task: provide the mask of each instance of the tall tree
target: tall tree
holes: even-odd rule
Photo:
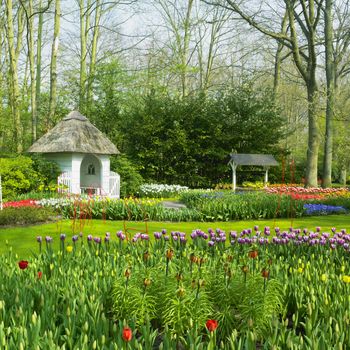
[[[287,33],[277,32],[263,24],[263,21],[259,22],[256,14],[252,15],[244,10],[237,0],[225,0],[226,5],[248,23],[257,30],[287,47],[291,51],[294,62],[299,72],[305,83],[307,93],[308,109],[308,140],[307,155],[306,178],[306,187],[317,187],[318,154],[319,148],[319,132],[317,120],[318,89],[316,76],[317,62],[317,30],[322,10],[323,0],[316,1],[314,0],[284,0],[285,6],[284,11],[287,16],[289,29]],[[219,6],[222,4],[213,2]]]
[[[18,75],[18,58],[20,53],[22,42],[22,38],[24,26],[24,12],[22,7],[19,7],[17,15],[17,39],[15,43],[15,35],[13,13],[13,4],[12,0],[5,0],[6,14],[6,32],[8,45],[9,63],[9,78],[10,92],[9,92],[11,104],[11,108],[14,128],[13,129],[13,138],[17,152],[22,152],[23,148],[23,130],[20,113],[20,91]]]
[[[334,103],[335,70],[333,43],[333,0],[325,0],[324,19],[325,54],[326,74],[326,82],[327,86],[326,97],[326,117],[325,140],[324,147],[323,170],[322,186],[327,187],[331,186],[332,180],[332,164],[333,142],[333,127]]]
[[[87,85],[87,108],[89,111],[91,106],[92,92],[92,87],[95,75],[96,69],[97,52],[98,42],[100,31],[100,25],[101,13],[102,9],[101,0],[96,0],[95,5],[95,13],[94,24],[92,29],[93,33],[92,37],[91,52],[90,58],[89,71]],[[91,28],[87,28],[87,32],[88,30]]]
[[[42,0],[39,0],[38,7],[39,15],[38,13],[37,35],[36,58],[36,71],[35,94],[36,108],[37,116],[40,112],[41,104],[41,79],[42,63],[41,65],[42,59],[42,45],[43,27],[43,23],[44,11],[42,7]],[[36,116],[35,120],[36,126],[36,130],[38,121]]]
[[[49,122],[54,118],[57,102],[57,60],[59,45],[60,21],[60,14],[61,8],[60,10],[61,3],[60,5],[60,0],[55,0],[55,8],[54,25],[54,29],[52,45],[51,53],[50,74],[50,88],[49,111],[49,116],[48,118]]]

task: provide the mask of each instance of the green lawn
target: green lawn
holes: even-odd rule
[[[44,239],[47,234],[54,238],[53,246],[54,250],[59,248],[59,234],[64,232],[67,236],[67,242],[71,242],[72,235],[83,231],[84,240],[89,233],[95,236],[99,236],[103,238],[106,232],[110,232],[113,240],[115,237],[115,233],[120,230],[124,230],[124,221],[110,221],[94,220],[88,221],[81,225],[78,223],[73,227],[72,221],[67,220],[63,220],[55,223],[23,227],[4,228],[0,229],[0,254],[6,253],[10,249],[21,258],[29,258],[33,252],[38,252],[38,245],[36,242],[36,236],[42,235]],[[253,228],[257,223],[262,229],[265,225],[273,228],[278,226],[282,229],[287,229],[291,226],[295,228],[307,228],[311,230],[320,225],[323,231],[330,231],[331,227],[336,227],[338,230],[344,228],[350,231],[350,215],[332,215],[330,216],[308,217],[297,219],[284,219],[253,221],[219,222],[148,222],[148,230],[151,234],[164,228],[169,231],[180,231],[189,233],[194,229],[198,228],[206,231],[209,228],[219,228],[226,231],[234,230],[240,231],[246,228]],[[126,226],[131,234],[141,231],[145,231],[145,223],[141,222],[127,222]]]

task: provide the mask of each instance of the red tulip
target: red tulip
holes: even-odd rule
[[[211,332],[215,331],[218,326],[218,322],[215,320],[210,319],[210,321],[209,319],[206,323],[206,328]]]
[[[21,260],[18,264],[20,269],[23,270],[27,268],[29,263],[28,262],[28,261]]]
[[[38,279],[41,279],[42,277],[42,273],[40,270],[38,273]]]
[[[132,330],[128,327],[124,327],[123,329],[122,336],[123,340],[127,342],[129,342],[132,338]]]

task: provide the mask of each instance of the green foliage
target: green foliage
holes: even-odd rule
[[[293,200],[290,196],[284,195],[277,195],[267,194],[260,192],[234,193],[230,191],[210,191],[206,192],[200,191],[191,191],[180,195],[180,200],[186,204],[188,208],[200,212],[203,216],[205,221],[225,221],[234,220],[257,219],[261,219],[283,217],[299,217],[303,215],[305,211],[303,207],[304,202],[300,200]]]
[[[53,191],[57,186],[57,178],[61,172],[60,168],[58,166],[55,162],[47,160],[39,155],[36,154],[31,156],[33,163],[33,168],[41,177],[41,181],[42,183],[38,189],[44,191]]]
[[[115,156],[111,158],[111,169],[119,174],[121,178],[121,184],[120,193],[121,197],[126,197],[130,196],[135,195],[138,191],[143,182],[143,177],[139,174],[138,170],[127,157],[123,155],[118,155],[120,156]]]
[[[229,154],[233,147],[239,153],[279,153],[278,142],[283,137],[282,128],[282,120],[274,103],[271,92],[267,90],[255,90],[250,86],[239,86],[241,87],[220,93],[214,96],[194,95],[181,99],[153,92],[143,99],[137,101],[126,110],[127,115],[120,126],[123,137],[123,144],[121,148],[140,168],[140,172],[147,181],[151,182],[186,185],[192,187],[210,187],[214,184],[229,180],[230,174],[227,164]]]
[[[0,158],[0,174],[2,177],[3,195],[4,199],[12,199],[22,194],[32,191],[55,191],[57,177],[59,170],[55,163],[47,161],[39,156],[28,157],[23,155],[6,158]]]
[[[263,189],[265,186],[264,182],[259,181],[253,182],[246,181],[242,183],[242,185],[244,188],[255,189]]]
[[[17,194],[24,193],[37,188],[41,182],[41,178],[39,174],[34,170],[33,165],[33,161],[28,157],[23,156],[19,156],[15,158],[0,158],[0,173],[2,177],[3,195],[4,199],[8,199],[13,197]]]
[[[53,238],[60,241],[59,252],[52,248],[53,243],[42,243],[37,247],[40,253],[29,258],[26,269],[19,269],[19,258],[13,254],[10,247],[0,257],[0,341],[10,348],[71,349],[177,349],[181,348],[197,350],[222,349],[270,349],[275,348],[323,349],[346,348],[350,341],[348,328],[350,281],[349,259],[348,252],[340,246],[333,250],[326,246],[318,245],[270,244],[266,245],[236,244],[232,245],[219,243],[212,247],[189,241],[185,244],[174,240],[169,241],[127,240],[116,241],[113,237],[105,243],[95,243],[82,237],[74,244],[59,240],[58,234]],[[127,326],[132,330],[132,338],[128,344],[122,339],[122,330]],[[205,328],[209,319],[218,321],[218,327],[211,332]],[[268,271],[269,278],[262,276],[261,270]],[[75,245],[71,252],[65,249],[67,245]],[[252,249],[257,253],[252,259]]]
[[[0,226],[11,225],[17,225],[32,224],[52,220],[55,214],[52,210],[47,208],[27,207],[17,207],[15,208],[9,207],[3,209],[0,213]]]

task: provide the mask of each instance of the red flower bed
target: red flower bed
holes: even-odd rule
[[[4,203],[3,207],[5,208],[10,207],[38,207],[38,206],[34,200],[30,199],[26,199],[26,200],[17,201],[9,202]]]

